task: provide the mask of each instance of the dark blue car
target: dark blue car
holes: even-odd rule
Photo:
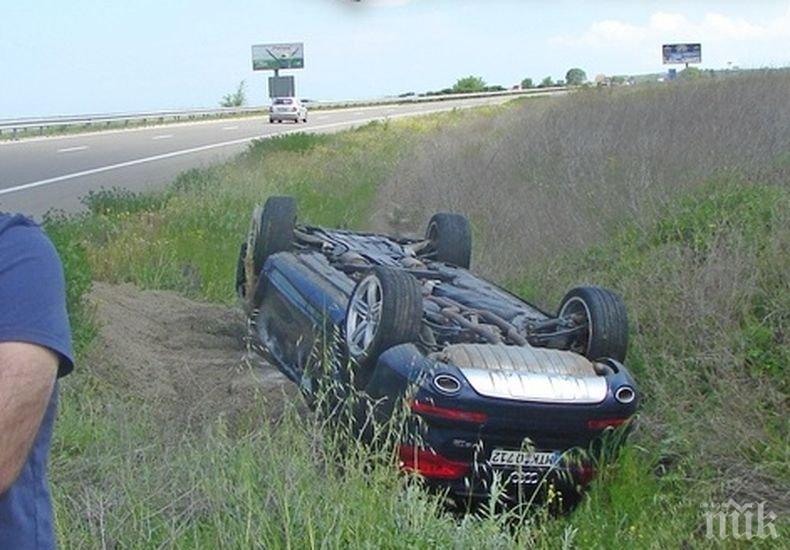
[[[579,451],[593,448],[607,429],[627,424],[638,408],[639,396],[633,379],[624,364],[627,346],[627,322],[624,304],[614,292],[596,286],[573,288],[553,315],[470,273],[471,231],[466,217],[443,212],[432,216],[424,238],[406,238],[297,225],[295,200],[288,197],[272,197],[255,210],[248,238],[241,248],[236,279],[238,293],[244,298],[263,353],[300,387],[310,402],[331,383],[361,391],[376,404],[370,413],[382,421],[404,410],[415,428],[400,440],[400,467],[420,474],[430,486],[446,490],[458,500],[486,498],[496,486],[505,499],[531,499],[550,484],[571,500],[592,478],[592,467]]]

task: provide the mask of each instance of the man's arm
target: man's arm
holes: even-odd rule
[[[52,394],[56,377],[59,359],[55,353],[41,346],[19,342],[0,342],[0,495],[4,494],[17,479],[26,461]]]

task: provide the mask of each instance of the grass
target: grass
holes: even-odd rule
[[[232,303],[235,259],[253,205],[273,193],[298,197],[301,217],[311,223],[362,228],[416,229],[430,210],[452,209],[469,213],[475,227],[477,267],[517,292],[551,309],[568,287],[585,282],[608,285],[624,295],[633,325],[628,362],[646,397],[637,430],[617,463],[602,464],[601,475],[580,507],[569,517],[482,515],[459,519],[442,513],[438,501],[395,473],[384,456],[374,460],[340,450],[324,428],[288,407],[281,423],[264,422],[268,404],[262,399],[249,405],[249,414],[233,424],[220,417],[201,433],[182,433],[176,427],[156,424],[148,404],[84,370],[64,381],[62,406],[53,449],[53,480],[59,538],[65,546],[372,547],[586,548],[628,544],[639,548],[718,546],[704,536],[703,504],[733,497],[744,503],[765,501],[782,513],[788,488],[787,333],[790,291],[788,287],[790,115],[786,77],[770,75],[635,91],[593,91],[555,100],[520,103],[467,118],[456,113],[371,126],[331,136],[293,135],[258,143],[232,163],[184,173],[165,192],[141,195],[109,190],[85,198],[90,212],[73,219],[49,219],[47,226],[62,255],[70,285],[69,298],[79,349],[85,351],[94,332],[89,309],[80,301],[91,281],[132,282],[144,288],[173,289],[204,300]]]

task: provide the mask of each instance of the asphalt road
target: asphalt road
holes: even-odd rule
[[[170,124],[154,127],[29,139],[11,142],[0,142],[0,211],[20,212],[38,218],[52,208],[73,212],[83,208],[79,199],[91,190],[112,187],[123,187],[137,191],[165,186],[181,171],[221,162],[239,153],[254,139],[298,131],[333,132],[376,120],[428,114],[458,108],[467,108],[506,101],[511,98],[497,97],[400,105],[390,105],[331,111],[312,111],[307,124],[270,124],[267,117],[256,117]]]

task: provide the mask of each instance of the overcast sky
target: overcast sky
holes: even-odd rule
[[[512,85],[524,78],[563,77],[568,68],[579,65],[592,79],[597,73],[633,74],[661,71],[660,44],[669,42],[702,41],[704,67],[723,68],[730,62],[745,67],[790,65],[790,0],[713,1],[557,0],[546,2],[523,0],[293,0],[28,0],[0,0],[0,117],[214,106],[244,78],[252,105],[265,102],[267,73],[251,71],[250,46],[256,43],[301,41],[305,43],[305,70],[296,71],[298,96],[316,99],[362,98],[442,88],[469,74],[479,75],[492,84]]]

